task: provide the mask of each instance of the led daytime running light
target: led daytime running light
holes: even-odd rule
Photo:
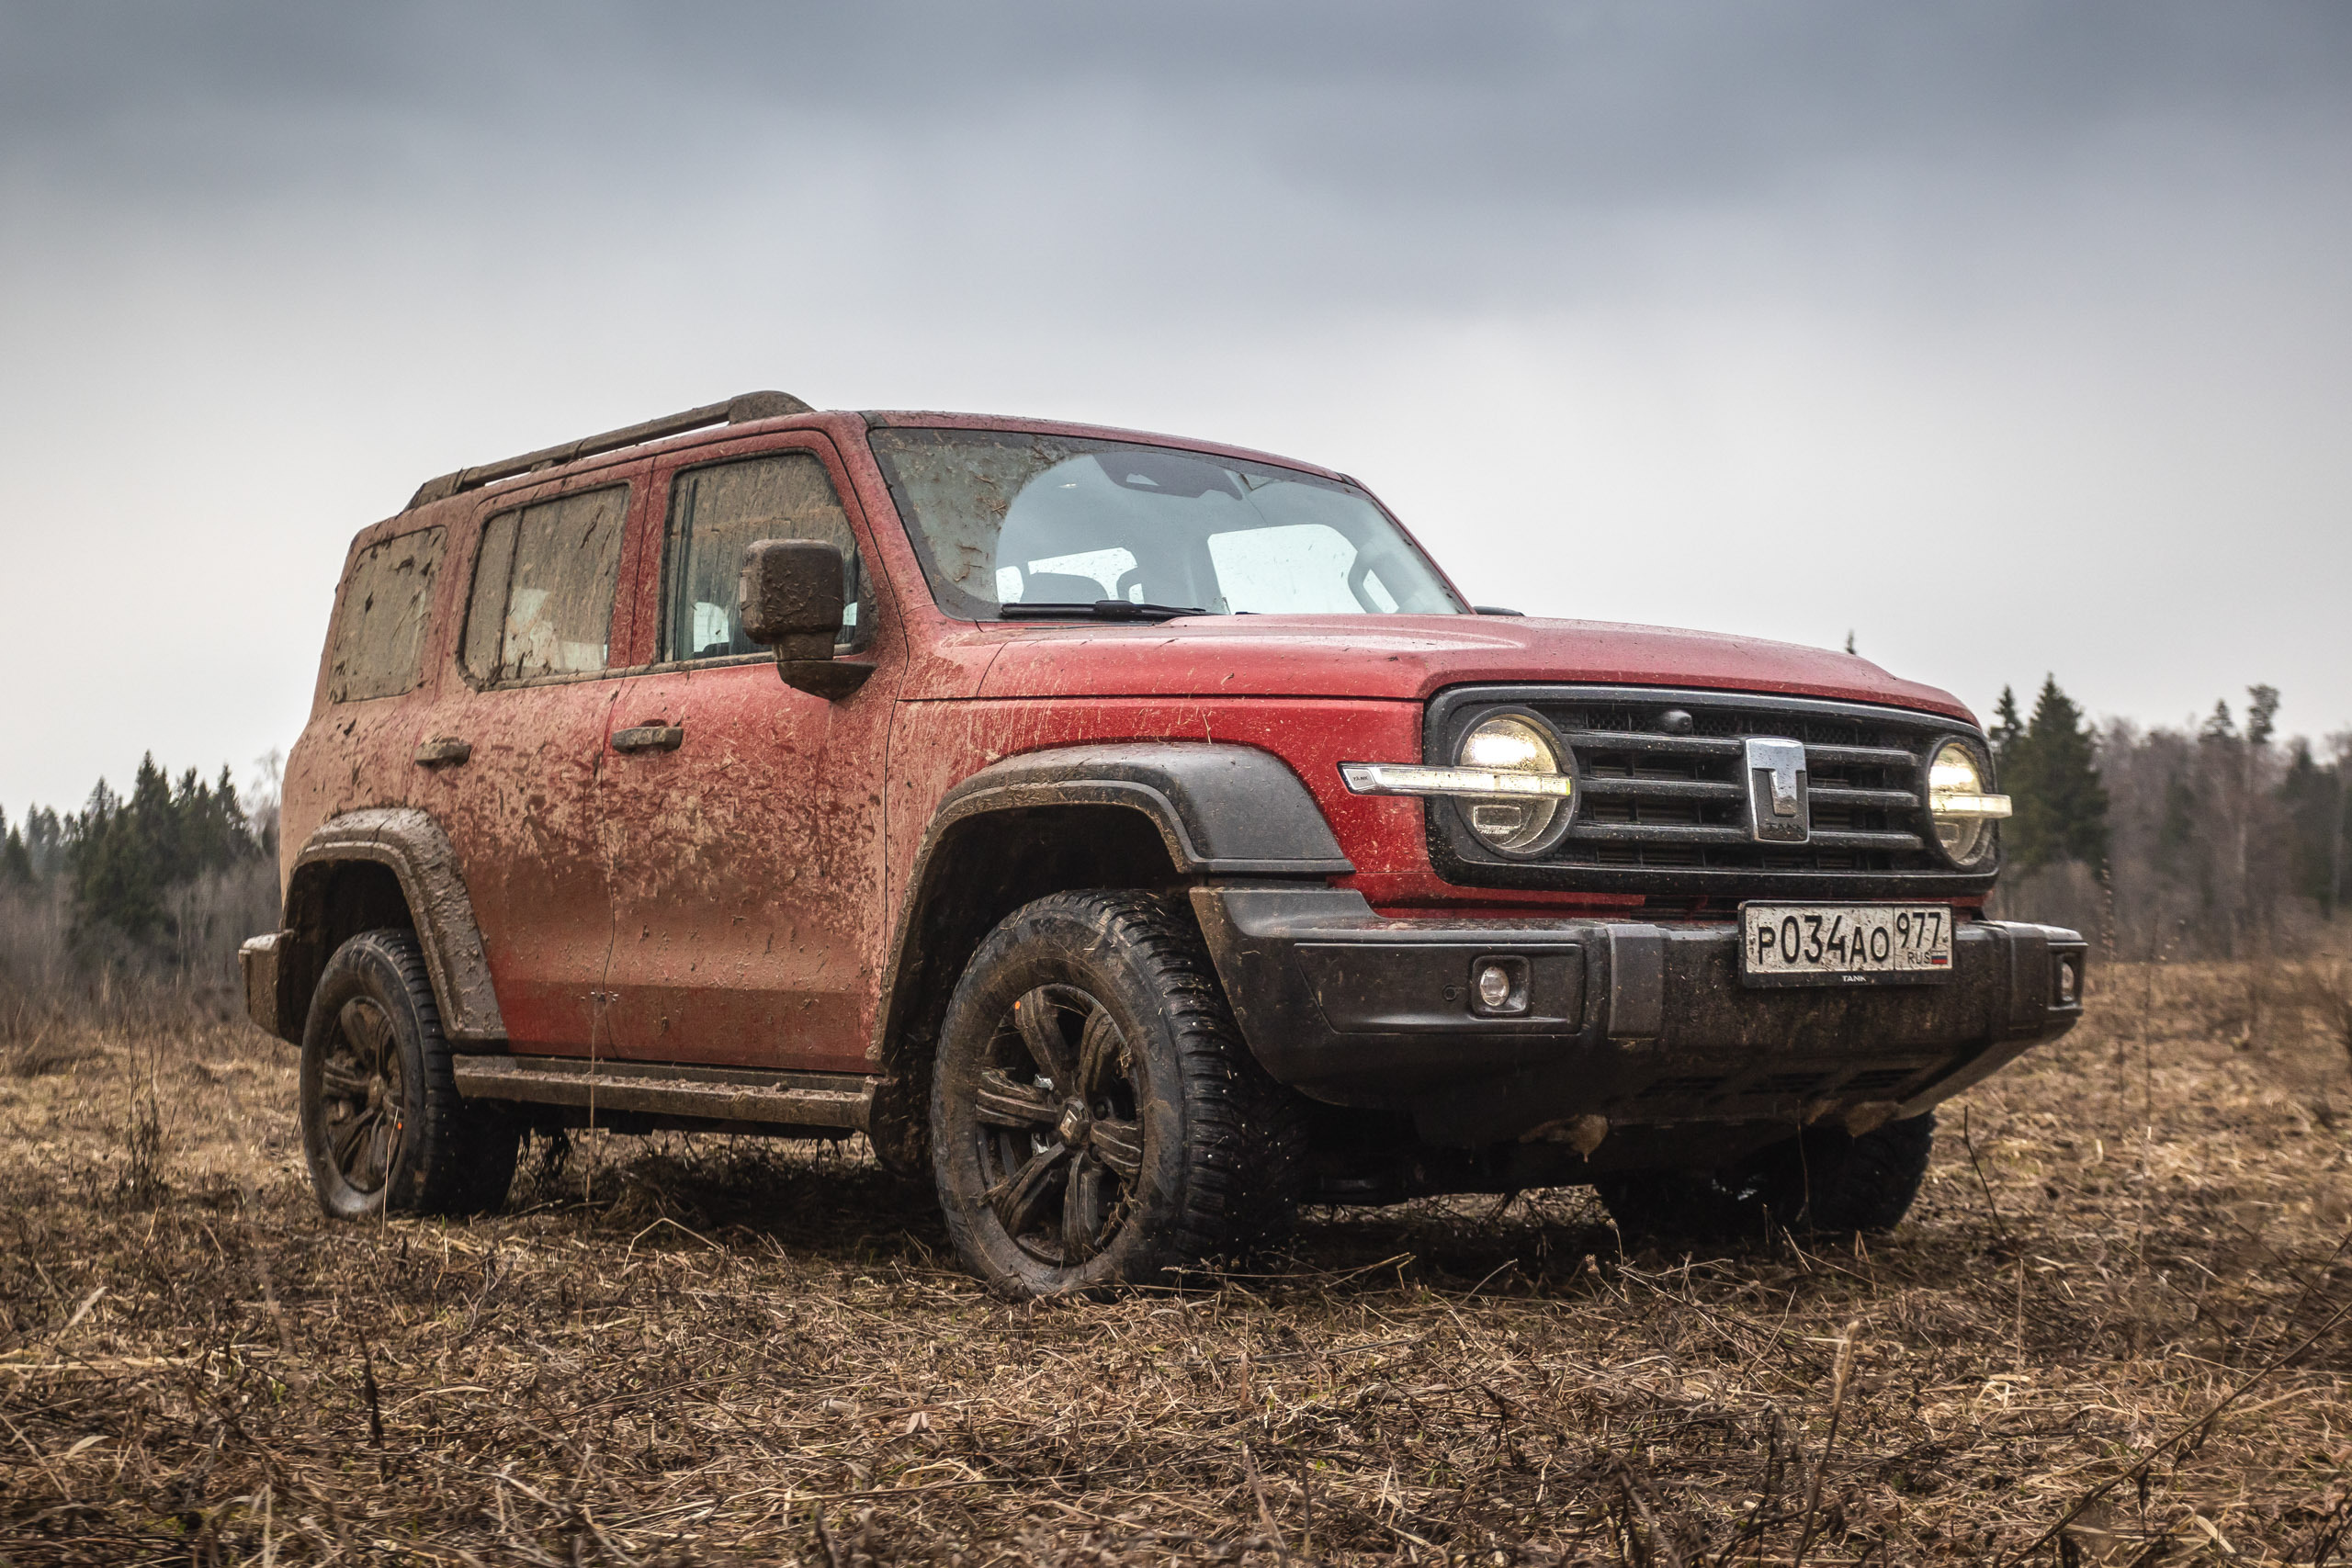
[[[2012,816],[2012,799],[2005,795],[1951,792],[1930,792],[1929,801],[1931,812],[1937,816],[1977,818],[1993,819],[2007,818]]]
[[[1349,789],[1357,794],[1497,798],[1531,796],[1566,798],[1571,795],[1572,782],[1566,774],[1539,774],[1457,767],[1349,762],[1340,763],[1340,771]]]

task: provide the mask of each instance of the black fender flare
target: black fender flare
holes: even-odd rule
[[[949,790],[933,816],[910,887],[921,887],[922,863],[955,823],[989,811],[1074,804],[1114,805],[1143,812],[1156,826],[1179,873],[1186,874],[1324,877],[1353,872],[1312,795],[1288,765],[1272,752],[1240,744],[1210,742],[1142,742],[1083,745],[1015,755],[986,766]]]
[[[939,892],[941,850],[965,823],[991,813],[1066,807],[1110,807],[1139,813],[1152,824],[1178,875],[1324,879],[1354,872],[1312,794],[1287,763],[1270,751],[1236,742],[1152,741],[1077,745],[1018,754],[987,765],[949,789],[931,817],[897,912],[870,1055],[886,1077],[876,1102],[874,1143],[887,1164],[913,1165],[925,1126],[927,1070],[915,1063],[927,1041],[909,1040],[923,996],[942,1002],[956,980],[926,940],[924,916]]]
[[[288,869],[277,981],[279,1020],[292,1021],[292,1038],[299,1038],[311,983],[329,954],[322,951],[328,929],[325,904],[334,866],[356,862],[388,866],[399,882],[423,949],[446,1037],[456,1042],[503,1041],[505,1031],[478,923],[449,838],[431,815],[413,807],[376,807],[345,812],[322,823],[303,844]]]

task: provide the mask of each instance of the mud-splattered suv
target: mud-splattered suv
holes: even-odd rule
[[[2086,949],[2075,932],[1983,918],[2005,812],[1983,733],[1959,701],[1845,655],[1714,635],[1532,618],[1469,604],[1369,491],[1340,472],[1201,442],[1003,417],[816,412],[788,395],[759,393],[427,481],[404,511],[357,536],[339,590],[312,713],[286,776],[285,928],[244,948],[252,1016],[301,1049],[300,1122],[319,1198],[332,1214],[480,1209],[503,1200],[526,1129],[566,1125],[866,1136],[888,1165],[931,1173],[962,1257],[996,1289],[1021,1295],[1156,1278],[1277,1232],[1300,1205],[1591,1182],[1625,1229],[1892,1225],[1907,1208],[1928,1158],[1933,1107],[2077,1017]]]

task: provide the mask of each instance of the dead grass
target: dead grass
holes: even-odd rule
[[[1865,1247],[1779,1246],[1691,1257],[1623,1253],[1595,1204],[1577,1190],[1314,1216],[1289,1258],[1208,1292],[1017,1308],[992,1302],[952,1267],[927,1196],[856,1158],[729,1139],[583,1140],[562,1168],[536,1170],[504,1216],[469,1224],[330,1225],[311,1207],[292,1133],[292,1054],[240,1027],[20,1043],[0,1089],[0,1553],[9,1563],[470,1563],[1324,1562],[2331,1562],[2352,1548],[2351,1089],[2328,971],[2177,966],[2109,971],[2088,1026],[1951,1107],[1927,1193],[1897,1235]]]

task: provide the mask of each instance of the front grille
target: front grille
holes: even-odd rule
[[[1531,709],[1549,723],[1576,754],[1576,815],[1563,840],[1539,858],[1517,861],[1487,850],[1461,822],[1455,806],[1435,802],[1430,812],[1432,851],[1442,870],[1458,880],[1489,884],[1691,892],[1717,888],[1745,896],[1774,892],[1813,897],[1867,892],[1970,892],[1990,885],[1991,871],[1952,871],[1934,845],[1921,788],[1928,755],[1941,739],[1977,735],[1971,727],[1933,715],[1835,701],[1621,687],[1459,687],[1430,705],[1429,761],[1449,763],[1460,736],[1487,712],[1500,707]],[[1808,787],[1805,842],[1760,842],[1750,829],[1745,741],[1751,737],[1794,740],[1804,746]]]
[[[1568,709],[1562,737],[1577,753],[1582,802],[1559,859],[1589,865],[1851,871],[1927,868],[1929,863],[1917,784],[1925,759],[1876,727],[1721,710],[1693,715],[1695,734],[1643,733],[1630,725],[1644,716],[1614,706]],[[1804,741],[1809,779],[1809,841],[1800,845],[1758,844],[1749,834],[1742,741],[1749,734]]]

